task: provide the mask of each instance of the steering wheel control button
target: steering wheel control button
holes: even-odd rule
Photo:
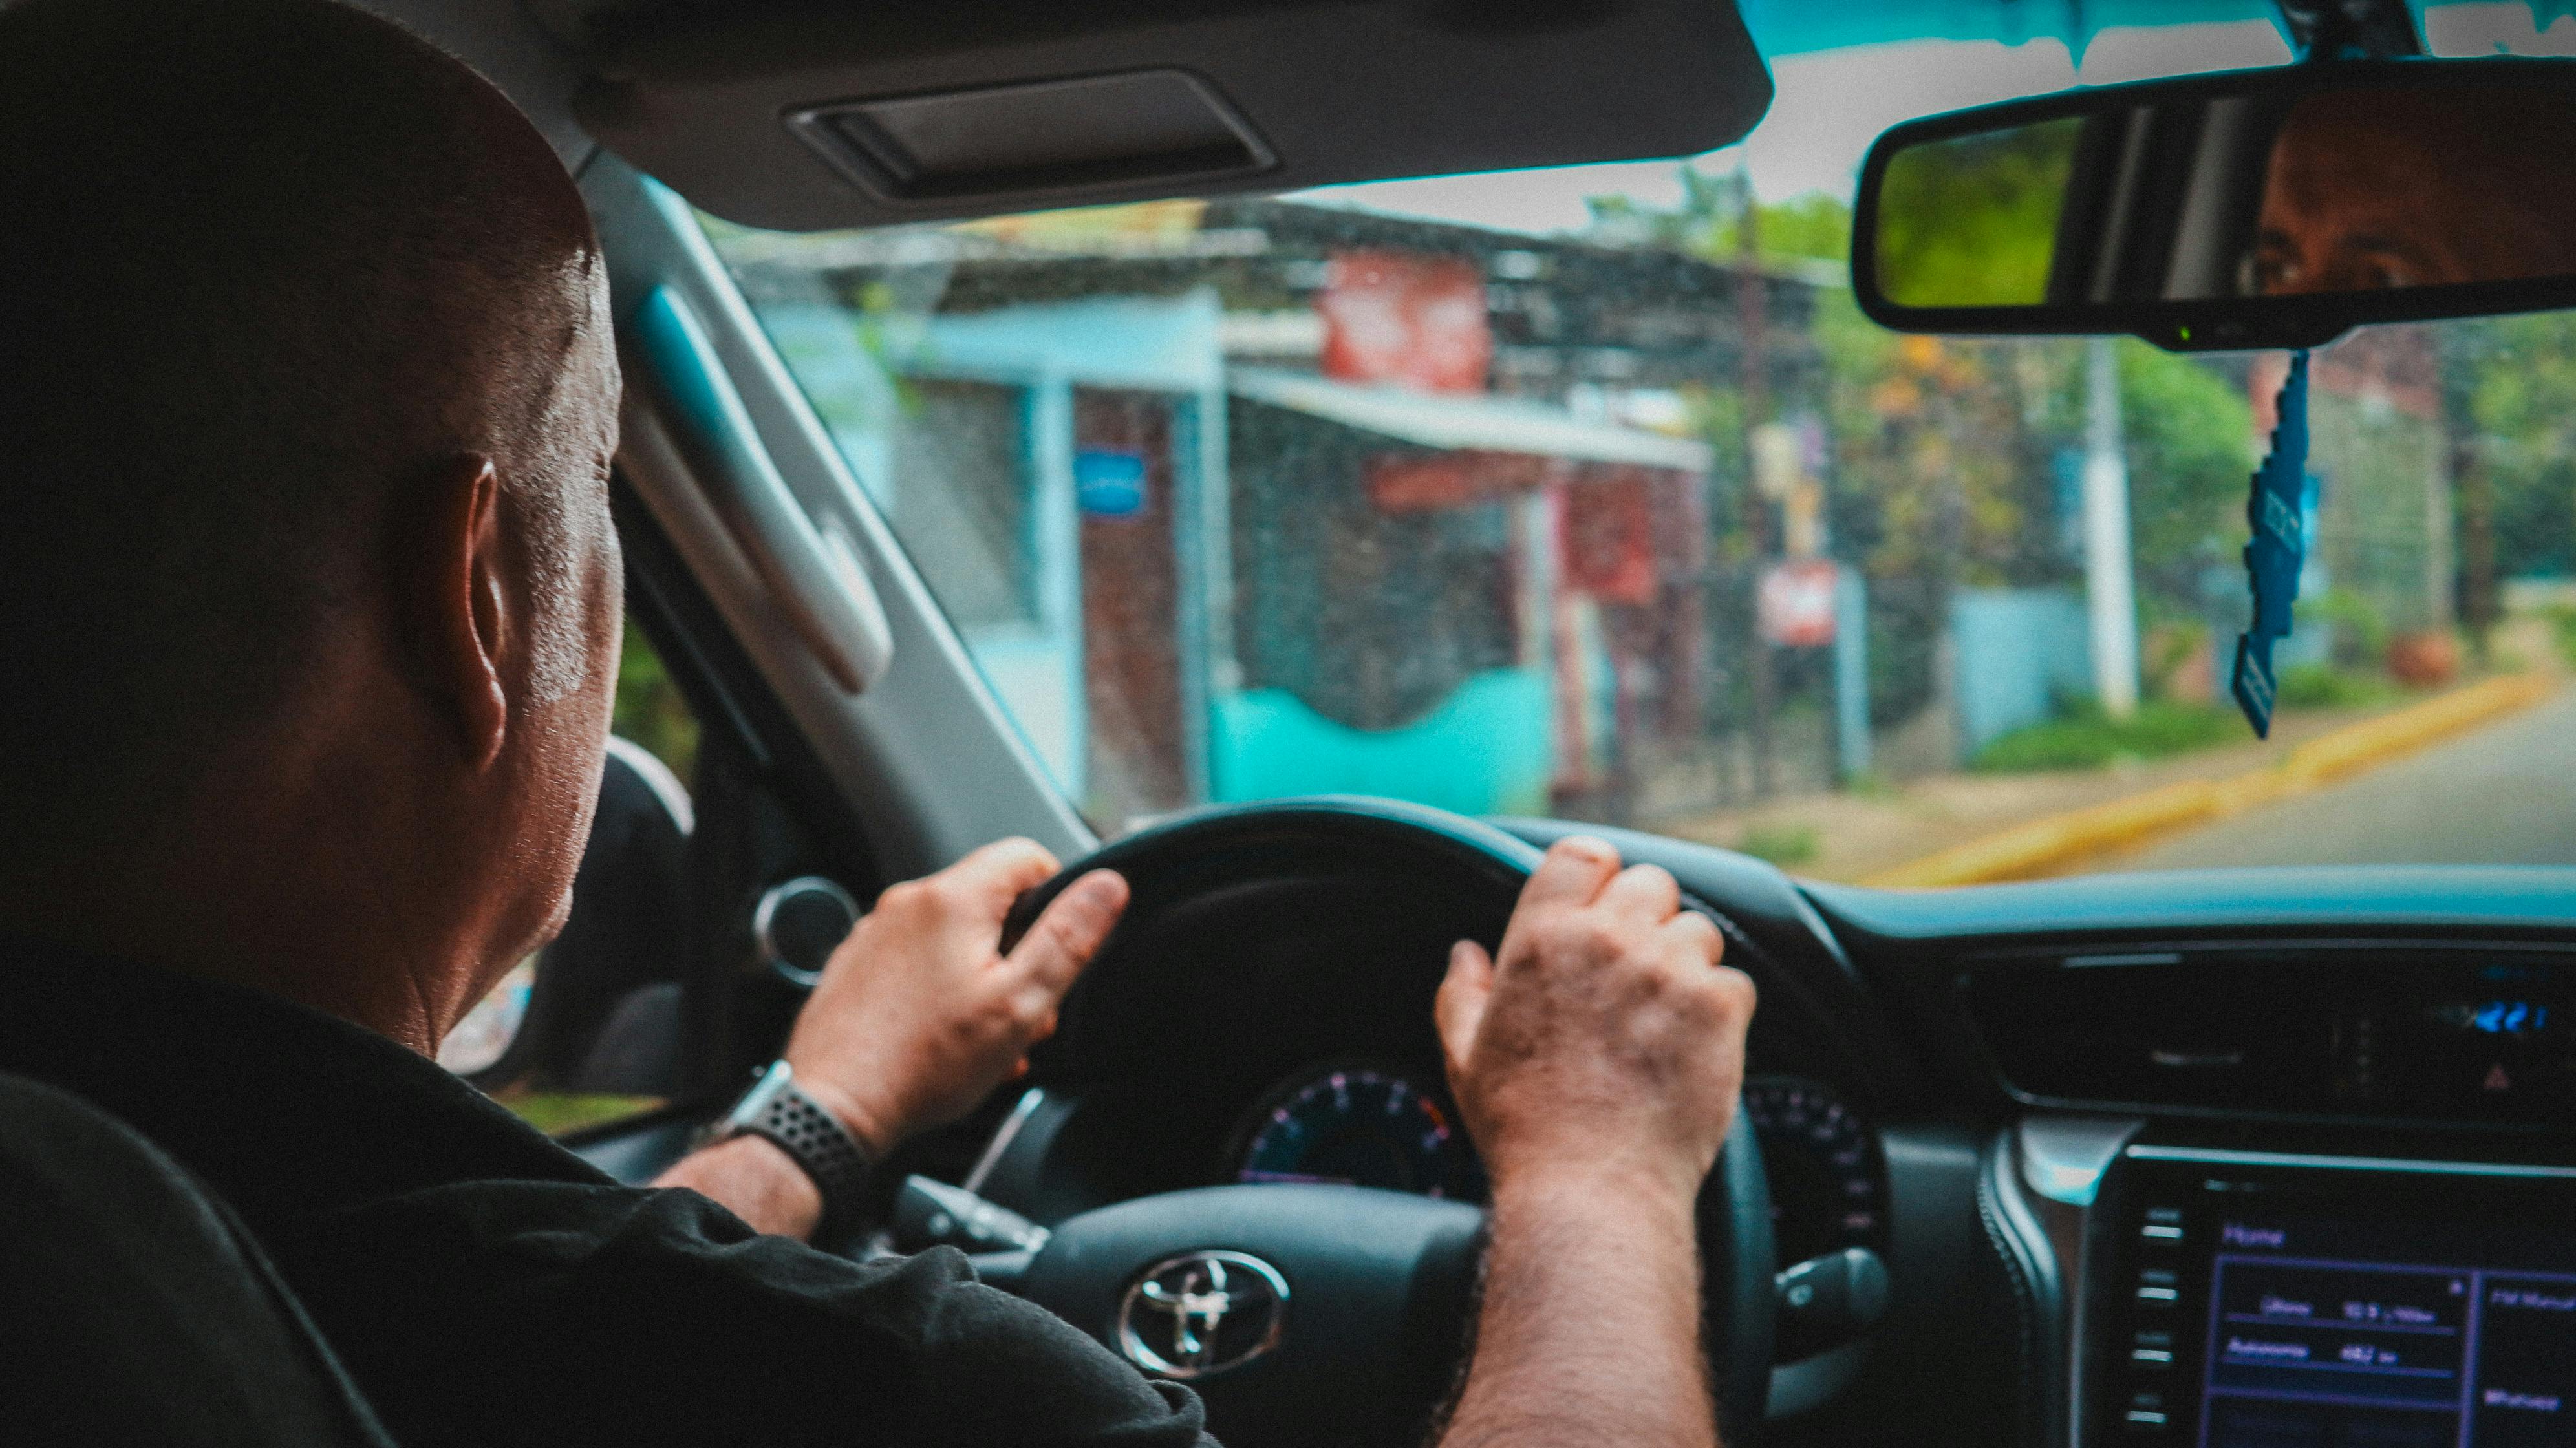
[[[2140,1392],[2133,1396],[2125,1415],[2125,1423],[2132,1432],[2160,1433],[2169,1423],[2163,1395],[2153,1392]]]
[[[1010,1210],[961,1188],[918,1175],[908,1176],[897,1194],[892,1217],[893,1236],[899,1249],[912,1253],[934,1246],[952,1246],[969,1253],[1042,1250],[1051,1236],[1047,1229]]]
[[[2143,1239],[2154,1242],[2179,1243],[2184,1235],[2182,1210],[2172,1207],[2152,1207],[2147,1209],[2140,1233]]]
[[[1118,1346],[1129,1361],[1150,1374],[1177,1380],[1197,1379],[1240,1366],[1274,1349],[1282,1338],[1290,1295],[1289,1284],[1275,1267],[1251,1255],[1235,1251],[1200,1250],[1165,1259],[1141,1274],[1127,1289],[1118,1312]]]
[[[2138,1301],[2146,1305],[2167,1307],[2174,1306],[2179,1296],[2177,1275],[2169,1269],[2145,1269],[2140,1272],[2140,1282],[2136,1292]]]
[[[2174,1360],[2172,1334],[2158,1330],[2142,1330],[2136,1333],[2130,1355],[2132,1363],[2140,1368],[2158,1370],[2169,1368]]]
[[[861,912],[853,896],[832,880],[810,874],[772,886],[758,902],[752,920],[752,936],[764,961],[779,977],[802,991],[812,989],[831,955],[861,919]]]
[[[1795,1361],[1854,1339],[1884,1316],[1889,1300],[1889,1277],[1882,1258],[1869,1248],[1855,1247],[1800,1262],[1776,1274],[1778,1349],[1782,1360]]]

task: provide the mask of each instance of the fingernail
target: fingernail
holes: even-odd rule
[[[1450,962],[1453,967],[1463,964],[1470,959],[1470,942],[1462,939],[1453,943],[1450,952]]]

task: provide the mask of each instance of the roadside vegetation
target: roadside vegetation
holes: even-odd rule
[[[2548,615],[2553,637],[2560,653],[2570,666],[2576,666],[2576,608],[2561,607],[2549,610]]]
[[[494,1093],[494,1099],[535,1128],[549,1136],[562,1137],[592,1126],[625,1119],[658,1108],[666,1103],[660,1097],[587,1093],[531,1092],[506,1088]]]
[[[2215,705],[2161,700],[2145,701],[2126,719],[2113,719],[2089,698],[2064,704],[2059,717],[2001,735],[1980,749],[1970,763],[1974,770],[1991,773],[2096,768],[2125,759],[2156,759],[2233,742],[2245,738],[2245,722],[2234,710]]]
[[[625,627],[621,665],[615,692],[611,730],[658,757],[684,785],[692,782],[700,729],[666,666],[645,636],[630,618]]]
[[[2154,760],[2248,740],[2247,724],[2231,703],[2149,699],[2128,720],[2111,719],[2091,698],[2062,700],[2056,718],[1999,736],[1978,750],[1970,768],[1985,774],[2097,768],[2128,760]],[[2379,670],[2313,662],[2284,669],[2280,678],[2279,705],[2283,710],[2379,708],[2403,701],[2411,691]],[[2576,661],[2576,609],[2557,619],[2559,645]]]
[[[1793,822],[1767,822],[1748,827],[1735,846],[1738,851],[1784,868],[1805,864],[1815,859],[1821,850],[1821,833],[1814,825]]]

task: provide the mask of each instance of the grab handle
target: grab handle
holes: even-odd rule
[[[841,526],[829,520],[820,528],[792,493],[758,436],[744,402],[726,375],[701,321],[674,287],[656,286],[637,312],[632,330],[656,384],[671,408],[674,434],[692,457],[702,491],[787,623],[845,692],[858,694],[883,677],[891,661],[893,637],[881,602],[869,583]]]

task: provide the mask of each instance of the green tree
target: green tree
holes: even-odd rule
[[[2250,403],[2240,388],[2205,363],[2132,340],[2120,344],[2119,362],[2134,564],[2141,605],[2149,619],[2199,617],[2201,577],[2212,564],[2226,565],[2244,541],[2244,509],[2254,457],[2254,426]]]
[[[2496,577],[2576,572],[2576,313],[2556,312],[2454,323],[2445,327],[2444,365],[2454,405],[2466,404],[2475,438],[2474,466],[2483,467],[2490,490]]]

